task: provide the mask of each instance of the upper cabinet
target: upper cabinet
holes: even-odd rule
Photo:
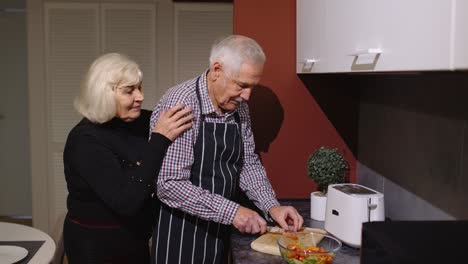
[[[325,44],[323,40],[325,33],[325,4],[327,0],[318,0],[310,1],[304,0],[302,1],[297,1],[296,28],[297,32],[296,36],[297,40],[296,43],[297,47],[296,51],[297,59],[297,73],[303,72],[320,72],[325,70],[325,61],[322,61],[320,56],[324,54],[324,47],[321,46]]]
[[[455,9],[454,14],[454,18],[453,20],[455,24],[454,29],[454,39],[453,50],[454,48],[453,57],[453,65],[455,69],[468,69],[468,19],[467,15],[468,11],[468,1],[464,0],[457,0],[454,4]]]
[[[468,19],[462,15],[468,12],[468,2],[460,0],[364,0],[345,1],[341,0],[297,0],[297,73],[365,72],[380,71],[411,71],[450,70],[468,68]]]

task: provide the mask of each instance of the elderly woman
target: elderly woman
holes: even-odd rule
[[[142,90],[142,73],[137,64],[125,56],[113,53],[101,56],[92,63],[82,85],[81,94],[75,102],[75,107],[84,117],[69,133],[64,152],[64,170],[69,193],[67,201],[68,212],[64,226],[64,240],[65,250],[69,263],[149,263],[149,254],[148,243],[159,203],[153,193],[155,189],[155,181],[165,154],[172,141],[191,126],[191,109],[178,105],[165,112],[155,125],[150,129],[149,124],[150,112],[141,109],[144,97]],[[152,133],[148,142],[148,131]]]

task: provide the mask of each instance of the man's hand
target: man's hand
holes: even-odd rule
[[[293,206],[275,206],[270,209],[269,213],[272,218],[277,222],[279,226],[285,230],[293,231],[295,232],[302,227],[303,223],[303,219],[302,217]]]
[[[256,234],[257,233],[265,233],[267,224],[265,220],[261,217],[254,211],[245,207],[240,206],[235,216],[233,223],[234,227],[242,233]]]

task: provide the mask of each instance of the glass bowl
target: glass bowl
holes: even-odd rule
[[[277,242],[283,259],[289,264],[332,264],[336,252],[341,248],[342,244],[339,240],[331,236],[318,233],[308,232],[289,232],[282,235]]]

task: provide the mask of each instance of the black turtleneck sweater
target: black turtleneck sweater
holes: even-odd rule
[[[157,201],[153,200],[152,195],[155,188],[155,181],[160,169],[164,156],[171,141],[159,133],[152,133],[151,139],[148,143],[150,111],[143,110],[139,118],[131,122],[125,122],[117,118],[102,124],[95,124],[85,118],[76,126],[69,133],[64,152],[64,167],[66,180],[69,193],[67,201],[68,217],[81,223],[99,226],[121,226],[129,230],[139,237],[149,237],[156,212]]]

